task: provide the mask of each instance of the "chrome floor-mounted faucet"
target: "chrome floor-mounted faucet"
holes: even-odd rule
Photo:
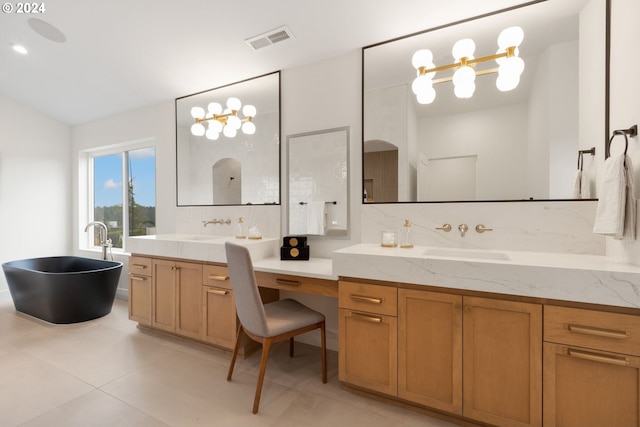
[[[87,232],[91,226],[99,227],[99,237],[100,243],[102,250],[102,259],[107,261],[107,251],[110,246],[111,248],[111,242],[108,238],[108,230],[106,224],[98,221],[94,221],[87,224],[84,231]]]

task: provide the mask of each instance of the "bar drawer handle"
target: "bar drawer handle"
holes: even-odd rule
[[[369,303],[374,304],[382,304],[383,302],[383,298],[376,298],[359,295],[355,295],[354,294],[350,295],[350,297],[353,301]]]
[[[208,279],[216,281],[225,281],[229,280],[229,278],[228,276],[220,275],[210,275],[209,274]]]
[[[221,290],[215,289],[211,289],[206,291],[208,292],[206,293],[223,296],[227,295],[230,292],[227,290]]]
[[[139,269],[146,269],[147,267],[146,265],[138,264],[132,264],[132,267]]]
[[[611,364],[621,366],[625,366],[629,365],[629,359],[624,357],[617,357],[605,355],[582,351],[574,349],[567,348],[566,352],[568,356],[587,360],[597,362]]]
[[[140,276],[132,275],[130,276],[131,280],[142,281],[146,281],[147,279],[146,277]]]
[[[355,319],[367,321],[375,323],[380,323],[384,320],[380,317],[367,315],[355,312],[351,312],[349,316]]]
[[[597,328],[571,324],[564,324],[565,328],[572,332],[602,337],[608,338],[621,339],[627,339],[631,334],[627,331],[620,331]]]
[[[301,282],[296,280],[291,280],[276,278],[276,283],[280,285],[293,286],[300,286],[301,284]]]

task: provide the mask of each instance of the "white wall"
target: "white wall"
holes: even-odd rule
[[[72,224],[71,206],[70,171],[71,161],[70,138],[70,127],[15,103],[8,99],[0,97],[0,224],[3,242],[0,246],[0,262],[33,257],[70,255],[72,243],[70,239]],[[3,274],[0,283],[0,297],[5,297],[8,290]]]

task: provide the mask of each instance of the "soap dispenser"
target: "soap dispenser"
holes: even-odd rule
[[[245,233],[244,232],[244,221],[242,217],[239,217],[237,221],[236,232],[236,236],[234,236],[238,239],[245,239],[246,237]]]
[[[411,225],[409,219],[405,219],[405,222],[402,229],[400,239],[400,247],[403,248],[413,248],[413,246],[410,227],[411,227]]]

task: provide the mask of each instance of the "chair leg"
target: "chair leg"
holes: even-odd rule
[[[244,330],[243,329],[242,325],[241,324],[238,330],[236,341],[230,364],[229,371],[228,369],[227,381],[231,380],[236,360],[239,349],[243,335]]]
[[[322,382],[327,384],[327,372],[326,349],[326,339],[325,326],[325,322],[322,322],[320,327],[321,333],[321,352],[322,368]]]
[[[294,357],[294,337],[290,337],[292,338],[289,338],[289,355],[290,357]]]
[[[258,410],[261,394],[269,353],[272,342],[271,338],[266,338],[262,344],[262,351],[260,369],[256,389],[253,408],[253,413],[256,414]]]

